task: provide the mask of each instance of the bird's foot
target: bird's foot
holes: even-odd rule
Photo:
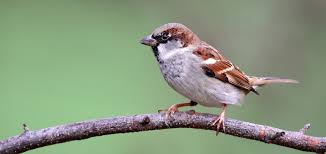
[[[165,117],[167,118],[165,119],[171,118],[172,117],[174,113],[179,111],[178,108],[178,106],[176,105],[172,105],[172,106],[168,108],[170,109],[167,109]]]
[[[213,121],[212,125],[215,126],[216,126],[216,135],[218,135],[221,128],[223,129],[223,132],[225,132],[225,122],[224,124],[225,118],[225,114],[223,111],[219,116],[218,115],[214,121]]]
[[[167,109],[161,110],[158,111],[160,112],[165,111],[165,118],[168,119],[172,117],[174,113],[179,111],[178,108],[178,104],[175,104],[173,105]]]

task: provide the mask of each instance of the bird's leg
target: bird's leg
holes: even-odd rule
[[[179,111],[178,108],[188,106],[194,106],[198,104],[197,102],[191,101],[188,103],[186,103],[174,104],[167,109],[163,110],[159,110],[159,112],[162,111],[166,111],[166,118],[170,118],[174,113]]]
[[[216,118],[213,122],[212,125],[215,126],[216,124],[216,134],[217,136],[221,127],[223,130],[224,133],[225,131],[225,123],[224,125],[225,118],[225,114],[227,106],[226,104],[223,104],[223,109],[221,113]]]

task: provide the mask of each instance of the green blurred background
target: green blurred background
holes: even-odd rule
[[[188,26],[204,40],[214,46],[223,50],[224,54],[248,74],[265,76],[269,75],[292,78],[300,81],[299,85],[274,85],[260,89],[261,96],[249,95],[241,107],[237,106],[229,108],[227,116],[233,118],[291,130],[299,130],[305,123],[312,123],[312,128],[308,131],[309,135],[326,136],[325,110],[326,42],[326,0],[273,0],[231,1],[227,0],[211,1],[107,1],[95,0],[91,1],[35,0],[26,1],[2,0],[0,6],[0,140],[22,133],[22,123],[27,123],[30,129],[35,130],[56,125],[86,120],[123,115],[131,115],[145,113],[155,113],[158,109],[167,108],[170,104],[188,101],[167,86],[163,79],[150,49],[138,43],[141,38],[158,26],[170,22],[179,22]],[[32,154],[85,153],[119,153],[123,154],[140,153],[154,153],[158,154],[177,153],[197,154],[202,153],[301,153],[300,151],[220,134],[217,138],[214,132],[189,129],[172,129],[166,130],[105,136],[50,146],[26,152]],[[200,112],[219,113],[219,109],[198,106],[193,109]]]

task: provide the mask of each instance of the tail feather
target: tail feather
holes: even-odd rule
[[[250,84],[254,87],[255,87],[259,86],[257,87],[263,86],[268,84],[277,83],[300,83],[296,80],[290,79],[284,79],[276,77],[249,77]]]

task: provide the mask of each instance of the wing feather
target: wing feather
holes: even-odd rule
[[[256,93],[256,91],[255,91],[250,83],[248,76],[237,67],[235,66],[228,60],[221,55],[219,50],[217,50],[206,43],[204,42],[203,41],[199,48],[198,47],[194,54],[200,57],[204,60],[203,66],[203,70],[205,71],[209,70],[209,72],[213,72],[214,73],[214,77],[224,82],[230,83],[231,84],[237,87],[247,91],[252,91]],[[206,61],[207,63],[204,62]]]

